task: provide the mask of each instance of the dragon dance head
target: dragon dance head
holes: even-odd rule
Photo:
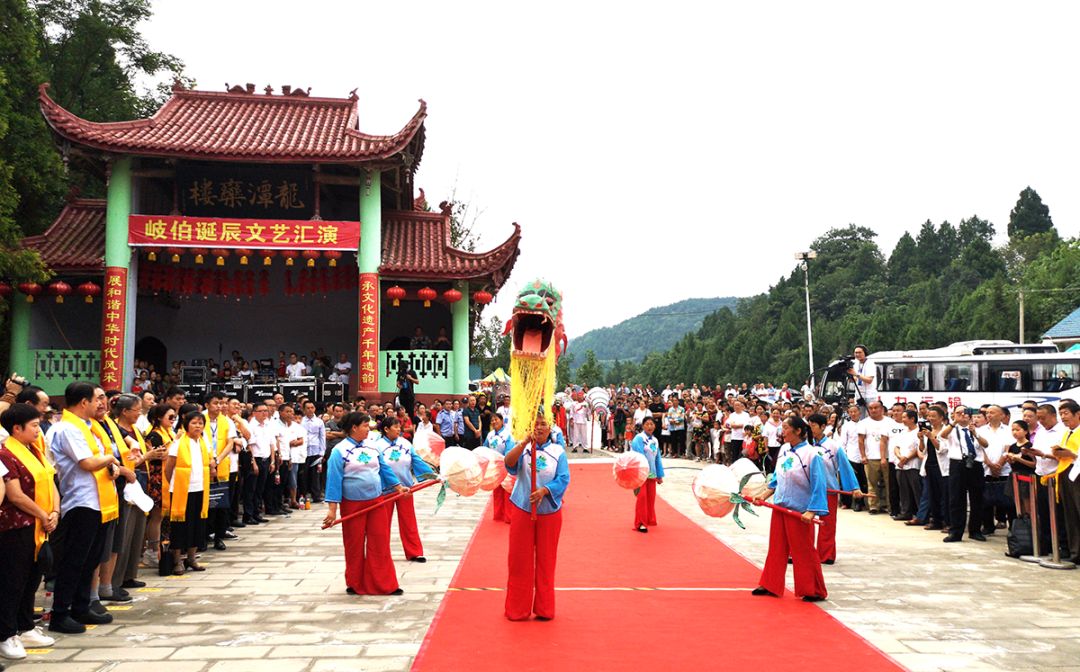
[[[562,321],[562,294],[547,281],[536,279],[525,286],[516,297],[511,318],[504,333],[511,333],[512,356],[533,359],[546,359],[550,348],[555,345],[557,357],[565,350],[566,339]]]
[[[527,284],[516,297],[511,317],[503,333],[511,335],[511,382],[512,434],[516,441],[522,441],[532,433],[539,408],[550,424],[552,420],[551,407],[554,397],[557,358],[565,351],[566,340],[562,317],[562,294],[546,281],[538,279]]]

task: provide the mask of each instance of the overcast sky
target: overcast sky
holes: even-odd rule
[[[494,312],[506,318],[508,300],[521,284],[540,274],[564,291],[566,326],[571,336],[689,296],[749,295],[764,291],[794,267],[793,255],[831,227],[855,223],[875,230],[886,255],[903,231],[978,214],[1003,232],[1019,192],[1029,184],[1043,196],[1062,235],[1076,236],[1080,228],[1077,18],[1077,3],[1021,2],[572,2],[516,3],[155,0],[155,17],[143,29],[151,46],[180,56],[201,89],[224,90],[225,83],[311,87],[311,95],[343,97],[359,86],[361,131],[394,133],[414,114],[419,97],[429,102],[426,149],[417,179],[433,207],[453,190],[481,212],[477,225],[483,250],[504,241],[516,220],[523,226],[522,254]]]

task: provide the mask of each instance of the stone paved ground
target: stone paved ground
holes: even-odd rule
[[[54,649],[34,654],[10,668],[38,672],[191,672],[405,670],[410,667],[488,497],[460,498],[451,494],[439,514],[433,518],[434,492],[417,495],[428,564],[404,563],[395,535],[394,552],[405,594],[399,597],[350,597],[344,591],[340,533],[319,531],[322,507],[240,532],[226,553],[204,553],[209,572],[165,579],[144,571],[148,585],[129,608],[114,609],[115,622],[82,635],[62,637]],[[1060,572],[1038,568],[1003,557],[1004,539],[999,533],[987,543],[942,544],[939,534],[908,528],[887,519],[841,511],[838,565],[825,568],[831,598],[821,606],[911,670],[1080,671],[1080,571]],[[768,517],[748,517],[747,530],[740,530],[729,520],[708,519],[699,511],[689,491],[692,469],[672,469],[659,491],[666,500],[758,565],[765,555]],[[672,460],[670,466],[700,467],[692,462]]]

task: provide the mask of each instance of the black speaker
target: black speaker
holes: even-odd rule
[[[243,398],[245,403],[254,403],[270,399],[278,392],[277,385],[271,384],[253,384],[251,385],[246,385]]]
[[[177,386],[185,392],[186,401],[192,403],[200,403],[204,402],[208,391],[208,385],[204,384],[196,384],[182,383]]]
[[[207,367],[202,366],[186,366],[181,368],[181,385],[205,385],[208,381],[209,376]]]
[[[315,402],[318,387],[317,382],[313,379],[310,380],[281,382],[278,385],[279,390],[283,396],[285,401],[289,403],[295,402],[300,395],[304,395]]]
[[[345,399],[345,387],[343,383],[337,382],[323,382],[321,386],[321,393],[319,401],[327,404],[342,403]]]

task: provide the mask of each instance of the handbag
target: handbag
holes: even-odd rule
[[[47,537],[38,550],[37,559],[37,567],[43,576],[53,576],[52,572],[54,564],[54,552],[51,544]]]
[[[162,540],[159,545],[159,553],[158,576],[171,576],[175,568],[175,559],[170,549],[168,540]]]
[[[210,484],[209,500],[208,509],[228,509],[231,505],[229,487],[228,481],[217,481]]]
[[[983,495],[985,507],[994,507],[1007,509],[1012,508],[1014,504],[1011,497],[1006,494],[1006,486],[1010,484],[1007,479],[1002,481],[990,481],[985,483]]]
[[[1024,555],[1033,555],[1034,551],[1032,538],[1031,521],[1029,517],[1018,517],[1013,520],[1007,535],[1007,548],[1006,555],[1014,558],[1018,558]]]

